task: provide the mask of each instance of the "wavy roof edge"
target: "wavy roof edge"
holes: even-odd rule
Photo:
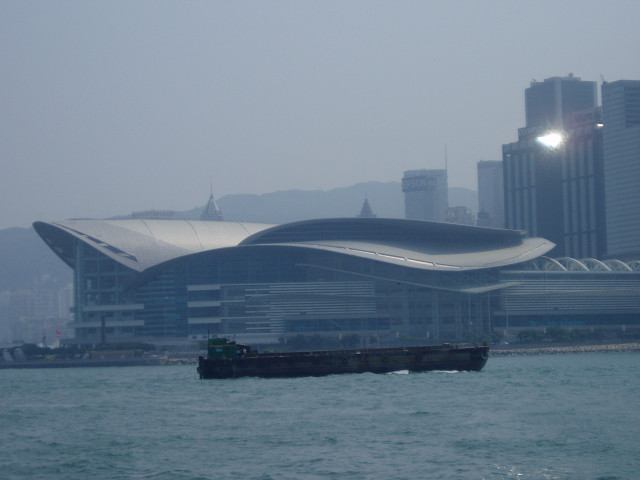
[[[126,219],[122,220],[69,220],[53,222],[34,222],[33,227],[49,247],[72,269],[75,264],[73,239],[79,240],[134,271],[143,272],[149,269],[156,271],[167,262],[173,263],[183,257],[201,254],[234,247],[280,247],[316,249],[335,253],[367,258],[382,262],[397,264],[412,268],[435,270],[468,270],[510,265],[535,258],[549,252],[555,245],[544,238],[524,238],[524,232],[519,231],[405,219],[365,218],[335,218],[298,221],[280,225],[237,222]]]
[[[363,218],[345,217],[343,218],[330,218],[305,220],[276,225],[260,231],[244,240],[243,245],[263,243],[272,243],[274,238],[281,238],[286,235],[298,237],[306,232],[315,231],[319,228],[325,228],[325,234],[328,228],[356,228],[363,229],[375,226],[384,228],[387,232],[392,231],[387,229],[405,230],[410,229],[417,233],[445,235],[472,234],[477,237],[517,241],[525,236],[525,232],[518,230],[501,229],[450,223],[394,218]]]
[[[257,223],[206,221],[174,220],[121,219],[123,220],[70,220],[46,222],[38,221],[33,223],[33,227],[46,244],[68,265],[73,269],[75,262],[72,239],[77,239],[127,267],[139,272],[164,262],[190,254],[238,245],[245,238],[274,225]]]

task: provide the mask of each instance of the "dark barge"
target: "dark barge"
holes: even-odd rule
[[[320,376],[347,373],[384,373],[406,370],[414,372],[436,370],[480,371],[485,365],[489,355],[489,347],[485,344],[481,346],[453,346],[449,344],[433,346],[403,347],[281,353],[259,353],[252,351],[250,347],[223,339],[210,339],[208,343],[208,358],[200,357],[197,370],[201,379],[219,379],[249,376],[270,378],[279,377]]]

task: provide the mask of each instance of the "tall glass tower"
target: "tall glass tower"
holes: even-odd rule
[[[534,81],[525,91],[526,126],[518,130],[518,142],[502,145],[506,228],[524,230],[530,235],[549,239],[557,245],[553,252],[555,256],[573,256],[579,258],[602,256],[604,247],[604,222],[601,208],[604,192],[600,183],[602,163],[602,136],[600,114],[597,108],[597,83],[570,76],[564,77],[552,77],[540,82]],[[553,146],[544,139],[554,135],[562,140]]]
[[[526,127],[530,127],[542,125],[548,128],[563,128],[570,114],[578,111],[595,108],[597,104],[597,83],[593,81],[584,81],[570,74],[565,77],[553,77],[546,79],[542,82],[533,81],[525,92]]]
[[[602,91],[604,133],[603,138],[605,186],[606,196],[607,256],[625,258],[640,255],[640,183],[640,81],[622,80],[603,84]]]

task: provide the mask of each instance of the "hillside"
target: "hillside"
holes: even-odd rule
[[[72,279],[72,270],[55,255],[37,234],[33,228],[12,228],[0,230],[0,287],[0,291],[11,290],[32,289],[35,280],[40,278],[44,274],[48,274],[64,283],[70,283]]]
[[[359,214],[366,196],[374,213],[380,218],[404,218],[404,200],[400,182],[366,182],[347,187],[333,189],[326,191],[321,190],[311,191],[296,190],[282,191],[259,195],[245,194],[227,195],[216,200],[222,211],[226,220],[267,223],[276,224],[315,218],[353,217]],[[477,192],[463,188],[449,188],[449,206],[468,206],[473,212],[477,212]],[[204,205],[187,211],[176,213],[176,218],[187,219],[198,219]]]

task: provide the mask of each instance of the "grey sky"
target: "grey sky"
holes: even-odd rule
[[[640,79],[640,1],[382,1],[99,1],[6,1],[0,2],[0,198],[1,206],[0,228],[29,225],[32,221],[81,217],[103,217],[151,208],[182,210],[205,204],[211,177],[216,198],[235,193],[263,193],[288,189],[328,189],[368,181],[399,181],[405,169],[443,167],[446,144],[449,162],[449,185],[476,189],[476,161],[500,158],[501,144],[516,140],[517,128],[524,125],[524,90],[532,80],[571,73],[586,80]]]

